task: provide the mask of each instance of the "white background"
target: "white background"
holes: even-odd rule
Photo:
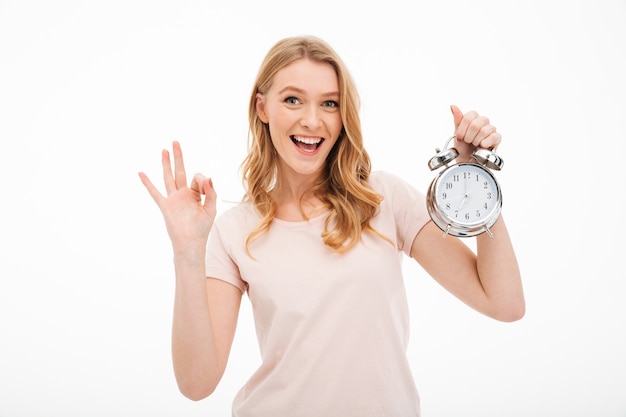
[[[229,416],[232,397],[259,362],[249,303],[245,297],[238,331],[227,372],[214,395],[198,403],[186,399],[177,391],[170,363],[170,330],[173,293],[173,272],[169,241],[158,209],[140,183],[136,172],[144,170],[160,185],[160,151],[175,139],[181,141],[190,173],[199,171],[213,177],[222,210],[243,196],[238,167],[246,153],[248,96],[262,57],[277,40],[289,35],[314,34],[327,40],[344,58],[360,88],[365,139],[376,169],[390,170],[424,190],[433,176],[426,163],[453,130],[449,104],[488,115],[504,137],[498,152],[506,163],[498,175],[504,191],[504,212],[518,253],[527,297],[527,316],[513,324],[498,323],[470,310],[436,285],[420,268],[407,260],[405,271],[412,312],[412,337],[409,352],[426,417],[472,416],[481,417],[626,416],[626,293],[624,259],[626,69],[626,1],[433,1],[413,2],[269,1],[0,1],[0,416]]]

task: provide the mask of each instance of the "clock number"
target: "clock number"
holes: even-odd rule
[[[465,220],[470,220],[470,216],[469,212],[466,212],[464,218],[465,216]]]
[[[489,192],[487,194],[487,199],[492,199],[492,194],[493,193]]]
[[[448,190],[452,189],[453,185],[453,184],[448,182],[446,183],[445,184],[445,189]]]
[[[476,210],[476,217],[479,218],[481,217],[481,214],[479,210]]]
[[[442,195],[442,199],[446,199],[447,197],[447,193],[443,192]]]
[[[460,176],[458,174],[454,174],[456,175],[453,175],[453,180],[454,182],[458,182],[460,180]]]
[[[484,189],[488,189],[488,182],[486,181],[482,184],[484,185]]]
[[[451,206],[450,207],[450,203],[447,203],[445,206],[446,211],[447,210],[450,210]]]

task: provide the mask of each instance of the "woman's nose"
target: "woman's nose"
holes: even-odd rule
[[[321,120],[319,110],[316,106],[307,106],[303,111],[302,117],[300,122],[301,126],[306,127],[312,130],[318,128],[321,124]]]

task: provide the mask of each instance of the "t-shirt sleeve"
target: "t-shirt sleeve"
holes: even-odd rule
[[[205,261],[206,274],[207,278],[213,278],[221,280],[231,284],[240,289],[243,294],[247,289],[247,283],[241,277],[238,266],[233,259],[228,249],[226,240],[224,238],[220,223],[216,222],[213,227],[209,236]]]
[[[398,248],[409,256],[414,239],[422,228],[430,219],[426,206],[426,196],[406,181],[392,174],[385,172],[379,172],[378,175],[383,184],[383,195],[384,199],[381,204],[384,205],[393,212],[396,229],[396,236]]]

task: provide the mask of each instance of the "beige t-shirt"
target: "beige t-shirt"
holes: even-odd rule
[[[245,242],[248,235],[258,224],[259,216],[250,203],[241,204],[223,213],[216,221],[209,240],[206,267],[207,276],[226,281],[248,293],[253,310],[262,363],[233,400],[233,416],[240,417],[352,417],[402,417],[419,416],[419,399],[406,355],[409,329],[407,300],[402,275],[402,252],[409,254],[414,237],[429,219],[424,196],[402,180],[385,172],[373,172],[369,181],[373,188],[384,196],[380,212],[371,223],[374,228],[392,240],[396,246],[371,233],[364,233],[361,242],[345,254],[334,253],[323,244],[321,237],[325,215],[300,222],[274,220],[268,233],[252,243],[249,248],[254,260],[246,253]]]

